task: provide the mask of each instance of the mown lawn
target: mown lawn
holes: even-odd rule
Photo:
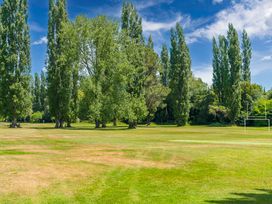
[[[103,204],[128,203],[189,203],[241,203],[246,204],[265,203],[272,203],[272,133],[265,128],[250,128],[245,132],[243,128],[235,127],[214,127],[198,126],[179,128],[172,126],[166,126],[140,127],[136,130],[129,130],[125,127],[113,128],[102,130],[95,130],[88,124],[77,124],[73,129],[55,130],[52,124],[41,125],[23,124],[23,129],[8,129],[5,124],[0,124],[0,203],[36,203],[54,204],[67,203],[99,203]]]

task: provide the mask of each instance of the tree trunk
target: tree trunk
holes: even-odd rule
[[[95,128],[100,128],[100,123],[97,119],[95,122]]]
[[[64,128],[64,121],[62,120],[60,120],[60,128]]]
[[[106,122],[102,122],[102,128],[106,128],[107,127]]]
[[[151,118],[149,114],[147,117],[146,125],[149,126],[150,126],[151,122]]]
[[[10,128],[20,128],[20,124],[17,123],[17,118],[14,117],[14,118],[10,126]]]
[[[129,122],[129,129],[136,129],[137,125],[137,123],[135,122]]]
[[[60,121],[57,119],[56,118],[55,128],[60,128]]]
[[[116,127],[117,127],[117,119],[115,117],[113,120],[113,126]]]
[[[72,127],[71,122],[71,120],[69,118],[67,121],[67,127],[70,128]]]

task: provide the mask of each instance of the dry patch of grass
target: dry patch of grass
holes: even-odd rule
[[[121,167],[130,168],[157,168],[161,169],[168,168],[172,168],[176,166],[173,160],[169,162],[152,161],[147,159],[131,158],[127,157],[125,151],[122,151],[122,147],[94,145],[80,145],[77,147],[65,151],[61,150],[53,150],[45,145],[13,145],[11,146],[6,146],[1,150],[6,151],[12,151],[30,153],[28,154],[12,154],[0,155],[0,195],[15,193],[25,195],[34,194],[40,191],[41,189],[46,188],[55,183],[59,183],[68,180],[76,180],[94,176],[100,173],[97,169],[97,165],[107,166],[111,168]]]

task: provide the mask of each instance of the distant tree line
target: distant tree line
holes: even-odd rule
[[[163,45],[160,56],[155,52],[151,34],[147,41],[143,35],[142,20],[133,4],[125,2],[123,5],[120,24],[103,16],[92,18],[78,16],[73,22],[68,19],[66,7],[66,0],[49,0],[48,39],[46,70],[31,77],[30,71],[30,41],[27,8],[27,0],[4,0],[0,12],[0,100],[1,114],[4,119],[11,121],[11,127],[18,127],[20,121],[46,122],[54,121],[56,128],[70,127],[73,122],[87,120],[94,123],[96,128],[105,127],[111,121],[116,127],[118,120],[127,123],[129,128],[136,128],[139,123],[148,125],[153,121],[159,123],[170,123],[182,126],[187,124],[230,123],[238,123],[248,109],[254,112],[254,104],[266,97],[263,88],[251,83],[250,64],[252,54],[250,41],[246,32],[243,32],[241,47],[239,42],[238,33],[230,23],[227,37],[219,36],[218,40],[213,38],[213,86],[209,86],[193,76],[191,69],[191,58],[182,27],[178,22],[171,30],[170,47]]]

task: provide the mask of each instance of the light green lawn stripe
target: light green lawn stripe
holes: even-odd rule
[[[185,143],[189,143],[206,144],[225,144],[230,145],[228,144],[233,145],[256,145],[265,146],[263,145],[268,146],[272,146],[272,143],[268,142],[269,143],[259,142],[250,142],[234,141],[220,141],[204,140],[170,140],[170,142],[176,142]]]

